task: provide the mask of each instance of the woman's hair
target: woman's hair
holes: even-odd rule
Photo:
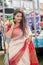
[[[25,34],[26,22],[25,16],[23,12],[19,10],[15,9],[17,10],[14,10],[13,16],[14,18],[17,13],[21,13],[22,15],[22,19],[20,23],[21,28],[23,32],[23,34]]]

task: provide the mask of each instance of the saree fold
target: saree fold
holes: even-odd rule
[[[26,42],[23,47],[24,48],[21,48],[15,56],[11,58],[9,62],[10,64],[11,65],[17,65],[24,53],[26,48]]]
[[[17,40],[13,41],[14,40],[10,41],[9,46],[9,52],[8,50],[9,56],[9,65],[39,65],[36,53],[35,48],[32,41],[31,43],[30,41],[29,45],[26,41],[26,38],[22,38],[22,39],[15,41]]]
[[[28,46],[30,57],[30,65],[39,65],[38,58],[37,57],[35,48],[33,43],[32,40]]]
[[[8,50],[6,50],[9,54],[9,56],[7,55],[9,59],[9,65],[30,65],[30,61],[29,57],[28,48],[26,41],[25,42],[26,38],[24,37],[21,39],[15,40],[11,40],[9,43],[9,48],[6,49]],[[8,43],[6,43],[7,45],[8,46]],[[8,64],[7,62],[6,64]],[[27,59],[28,59],[28,60],[27,61]],[[5,61],[6,61],[6,60],[5,59]]]

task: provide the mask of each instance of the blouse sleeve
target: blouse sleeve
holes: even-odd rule
[[[10,30],[11,26],[11,24],[7,24],[9,25],[5,25],[7,26],[6,31],[7,32]]]

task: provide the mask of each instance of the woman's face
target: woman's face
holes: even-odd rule
[[[14,21],[19,23],[20,21],[21,23],[22,17],[22,13],[17,13],[14,17]]]

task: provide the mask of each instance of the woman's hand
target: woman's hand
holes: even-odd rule
[[[13,21],[12,24],[13,28],[15,24],[14,23]]]
[[[32,35],[30,35],[28,39],[27,37],[26,43],[29,44],[32,40]]]

